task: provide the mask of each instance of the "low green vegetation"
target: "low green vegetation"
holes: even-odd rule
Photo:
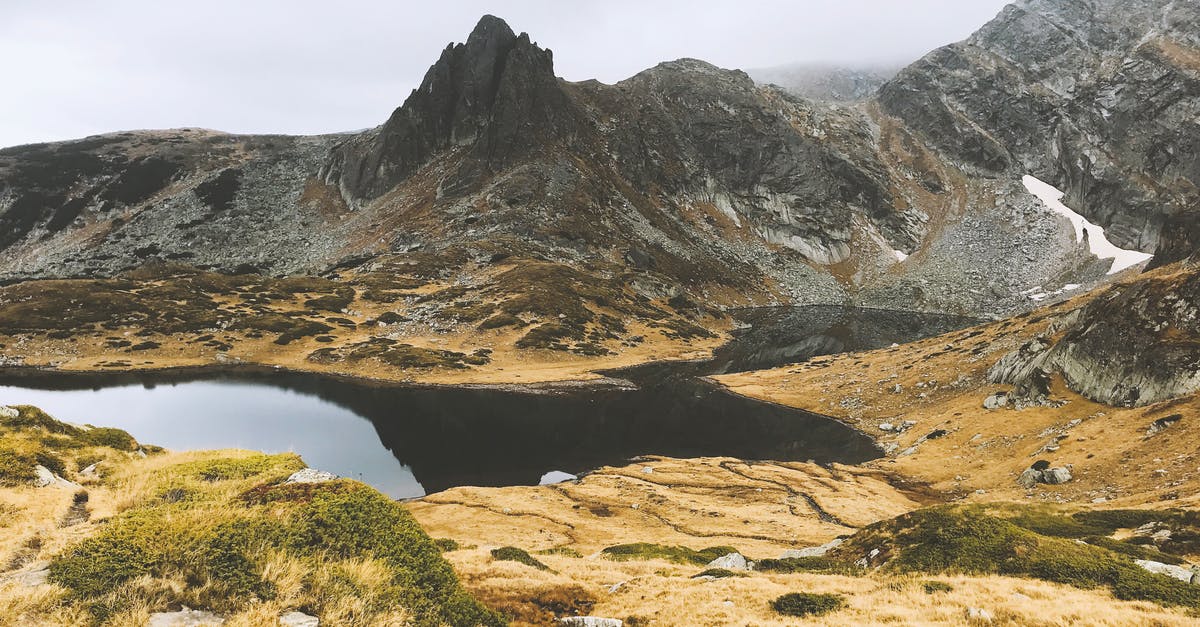
[[[931,594],[944,593],[953,591],[953,587],[949,584],[941,581],[930,580],[922,582],[922,588],[926,594]]]
[[[1152,601],[1164,605],[1200,607],[1200,587],[1162,575],[1151,573],[1136,565],[1128,551],[1118,551],[1046,533],[1075,534],[1092,533],[1145,520],[1146,516],[1127,513],[1086,517],[1080,520],[1071,515],[1044,510],[1007,506],[1002,510],[980,506],[941,506],[920,510],[865,527],[832,552],[831,558],[849,561],[877,550],[876,559],[886,571],[899,572],[993,574],[1030,577],[1085,588],[1107,587],[1119,599]],[[1111,546],[1117,540],[1110,540],[1100,544]],[[1047,533],[1034,532],[1029,527],[1034,527]]]
[[[35,467],[40,464],[57,475],[70,479],[77,470],[111,457],[122,458],[121,453],[133,452],[143,448],[126,432],[118,429],[75,426],[55,419],[36,407],[22,405],[14,407],[18,415],[0,417],[0,485],[15,486],[30,483],[37,477]]]
[[[550,570],[546,565],[532,556],[526,551],[517,547],[507,546],[491,550],[491,557],[498,561],[512,561],[541,570]]]
[[[846,607],[846,603],[842,595],[821,593],[790,593],[781,596],[771,602],[771,607],[778,613],[788,616],[804,617],[825,615],[837,611]]]
[[[609,559],[619,561],[661,559],[682,564],[705,565],[718,558],[728,554],[738,552],[734,548],[726,546],[709,547],[698,551],[686,547],[661,545],[648,543],[635,543],[611,546],[603,549],[602,554]]]
[[[765,559],[755,562],[755,570],[778,573],[793,573],[808,572],[829,574],[854,575],[860,575],[864,573],[865,569],[848,562],[822,556],[776,559]]]
[[[291,455],[259,456],[184,464],[161,475],[185,484],[172,489],[188,494],[188,498],[151,500],[122,514],[50,562],[50,579],[68,590],[71,598],[85,605],[99,622],[111,619],[140,602],[159,608],[182,604],[233,613],[257,600],[272,599],[278,592],[267,565],[284,560],[302,565],[317,614],[340,597],[365,596],[377,611],[389,606],[406,608],[417,625],[463,624],[502,625],[502,617],[482,607],[463,591],[440,550],[401,506],[367,486],[346,479],[320,484],[274,484],[300,463]],[[353,576],[328,577],[329,566],[361,559],[382,565],[386,575],[368,596]],[[241,486],[203,487],[214,482],[254,484],[231,503],[225,495]]]

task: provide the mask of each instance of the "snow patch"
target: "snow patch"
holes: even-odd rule
[[[1090,251],[1096,258],[1113,260],[1107,274],[1111,275],[1151,259],[1152,255],[1138,251],[1122,249],[1109,242],[1102,228],[1090,222],[1083,216],[1061,203],[1064,193],[1056,188],[1032,176],[1026,175],[1021,180],[1028,191],[1038,197],[1048,208],[1069,220],[1074,228],[1077,242],[1081,241],[1086,232]]]
[[[907,259],[909,255],[899,250],[893,250],[893,254],[894,254],[898,262],[903,262]]]

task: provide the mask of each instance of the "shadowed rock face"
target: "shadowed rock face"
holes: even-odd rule
[[[558,138],[573,126],[571,105],[553,73],[552,53],[531,42],[528,34],[515,35],[505,22],[491,15],[483,17],[465,43],[448,46],[425,76],[422,83],[380,129],[358,136],[336,148],[321,177],[328,183],[338,185],[345,196],[355,199],[372,199],[381,196],[428,162],[435,154],[449,148],[466,147],[467,157],[449,185],[466,189],[487,174],[511,165],[517,158]]]
[[[1111,287],[1084,306],[1067,314],[1051,328],[1051,337],[1036,338],[1001,359],[988,373],[993,382],[1015,384],[1018,403],[1045,401],[1050,374],[1060,373],[1070,387],[1092,400],[1118,406],[1136,406],[1150,404],[1200,391],[1200,276],[1192,266],[1173,273],[1162,271],[1144,276],[1136,281]]]

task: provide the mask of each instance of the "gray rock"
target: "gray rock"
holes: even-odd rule
[[[785,551],[780,555],[780,559],[813,557],[817,557],[826,555],[828,551],[842,544],[843,540],[839,539],[835,539],[827,543],[819,546]]]
[[[1053,485],[1065,483],[1072,480],[1072,476],[1069,470],[1064,467],[1054,467],[1042,471],[1042,482]]]
[[[998,409],[1007,406],[1008,402],[1008,395],[1004,392],[997,392],[987,396],[983,402],[983,408],[990,410]]]
[[[1033,488],[1042,481],[1042,472],[1031,468],[1028,468],[1021,473],[1017,480],[1017,484],[1027,489]]]
[[[0,418],[5,419],[11,419],[19,417],[19,410],[14,407],[6,406],[0,406]]]
[[[322,483],[338,479],[337,475],[328,472],[310,468],[305,468],[294,473],[287,478],[284,483]]]
[[[575,616],[562,618],[558,620],[558,624],[567,627],[622,627],[623,621],[618,619],[589,616]]]
[[[36,476],[33,482],[34,486],[40,488],[47,487],[56,483],[58,478],[54,473],[47,468],[39,464],[35,466],[35,472]]]
[[[320,621],[318,617],[309,615],[298,611],[293,611],[282,615],[279,619],[279,625],[282,627],[319,627]]]
[[[745,557],[739,553],[734,552],[715,559],[707,564],[707,568],[732,570],[739,571],[744,571],[752,569],[752,563],[747,561]]]
[[[968,620],[984,622],[990,622],[994,620],[994,614],[989,610],[982,608],[969,607],[966,611],[966,615]]]
[[[1139,559],[1134,561],[1137,565],[1150,572],[1167,576],[1187,582],[1192,582],[1194,574],[1191,569],[1180,566],[1167,564],[1155,561]]]
[[[150,615],[148,627],[208,627],[219,626],[225,624],[225,619],[215,614],[206,611],[194,610],[184,607],[180,612],[154,613]]]

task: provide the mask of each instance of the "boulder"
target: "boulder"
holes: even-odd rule
[[[147,627],[204,627],[219,626],[225,624],[225,619],[208,611],[193,610],[186,607],[177,612],[151,613]]]
[[[1042,477],[1042,482],[1054,485],[1068,482],[1072,480],[1072,476],[1069,470],[1064,467],[1055,467],[1041,471]]]
[[[55,474],[47,468],[41,465],[35,465],[35,472],[36,476],[33,482],[35,487],[41,488],[50,486],[56,482],[57,478]]]
[[[337,475],[328,472],[310,468],[305,468],[294,473],[288,477],[285,483],[321,483],[331,481],[337,479]]]
[[[1016,482],[1021,486],[1029,490],[1040,483],[1054,485],[1069,482],[1073,478],[1068,468],[1063,467],[1045,468],[1038,467],[1041,465],[1036,465],[1023,471],[1018,477]]]
[[[749,570],[753,567],[742,554],[734,552],[715,559],[707,564],[707,568],[714,569],[723,569],[737,571],[745,571]]]
[[[624,621],[617,619],[588,616],[563,617],[557,621],[559,625],[567,627],[622,627]]]
[[[7,406],[0,406],[0,418],[7,419],[11,419],[19,417],[19,410],[13,407]]]
[[[990,622],[994,620],[994,614],[989,610],[982,608],[968,607],[966,613],[968,620],[971,620],[983,622]]]
[[[319,627],[320,622],[318,617],[313,616],[297,611],[293,611],[282,615],[279,619],[279,625],[282,627]]]
[[[796,550],[789,550],[785,551],[780,555],[780,559],[814,557],[818,557],[826,555],[828,551],[842,544],[843,540],[839,539],[835,539],[825,544],[814,547],[808,547]]]
[[[990,410],[998,409],[1007,406],[1008,402],[1008,395],[1004,392],[998,392],[990,395],[983,400],[983,408]]]
[[[1191,569],[1176,565],[1172,565],[1149,560],[1140,560],[1134,560],[1137,565],[1150,572],[1168,576],[1182,581],[1191,583],[1195,574]]]

